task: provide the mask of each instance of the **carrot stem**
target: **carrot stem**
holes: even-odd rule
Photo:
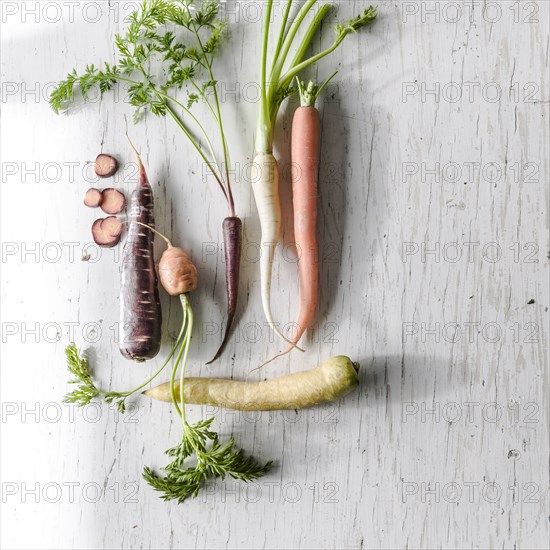
[[[176,396],[175,381],[176,376],[185,348],[185,344],[188,339],[189,335],[188,310],[188,301],[186,295],[182,294],[180,297],[183,312],[182,329],[184,335],[182,343],[172,370],[170,381],[170,390],[175,408],[185,424],[185,412],[183,404],[183,401],[179,400],[177,394]]]
[[[127,120],[126,115],[124,115],[126,128],[126,136],[128,140],[131,147],[136,155],[138,161],[138,165],[140,172],[144,172],[144,167],[140,154],[134,145],[130,137],[129,138],[128,128],[128,124]]]
[[[187,327],[186,334],[183,346],[184,350],[182,365],[180,372],[179,396],[182,406],[182,419],[184,426],[187,424],[185,413],[184,398],[184,387],[185,367],[186,367],[193,329],[194,319],[193,313],[186,295],[181,295],[181,301],[186,313],[187,323]]]
[[[145,224],[141,222],[133,222],[135,223],[142,226],[147,228],[156,234],[166,242],[169,248],[172,248],[173,246],[170,240],[157,230],[147,224]]]
[[[155,93],[158,97],[175,104],[185,112],[193,121],[197,125],[205,140],[212,158],[211,161],[207,158],[200,144],[187,127],[183,123],[172,108],[165,103],[167,111],[174,119],[180,128],[203,159],[213,174],[225,195],[225,191],[221,177],[221,171],[218,162],[214,153],[212,144],[210,139],[204,128],[190,110],[175,98],[164,93],[157,89],[151,84]],[[116,76],[119,81],[135,85],[140,84],[138,81],[120,76]],[[213,164],[217,166],[217,172],[214,168]]]
[[[332,9],[332,4],[324,4],[319,10],[319,11],[314,17],[305,33],[303,38],[290,65],[292,67],[301,62],[308,49],[309,48],[318,28]]]
[[[269,112],[268,95],[266,92],[267,86],[267,53],[269,41],[269,34],[271,19],[273,0],[268,0],[266,8],[266,13],[264,16],[263,37],[261,59],[261,78],[262,100],[262,109],[265,116]]]
[[[194,144],[195,148],[210,170],[216,175],[213,167],[211,163],[206,156],[198,144],[195,145],[194,139],[188,130],[171,107],[167,104],[167,111],[172,117],[176,123],[182,130],[185,134]],[[217,182],[227,201],[228,197],[226,191],[222,182],[219,177],[216,177]]]
[[[287,0],[287,4],[286,4],[284,13],[283,14],[283,21],[281,27],[279,36],[273,57],[275,61],[278,57],[282,47],[286,34],[287,23],[288,21],[293,0]]]
[[[337,36],[335,41],[330,47],[300,63],[293,65],[289,71],[279,78],[279,82],[282,87],[288,86],[294,77],[303,70],[335,51],[349,34],[355,32],[359,29],[375,19],[377,15],[377,9],[372,6],[365,10],[363,14],[343,24],[336,25],[336,32]],[[313,36],[309,37],[311,41]]]
[[[235,211],[234,200],[231,188],[230,180],[229,167],[230,163],[229,152],[222,119],[218,91],[215,83],[212,87],[214,96],[214,101],[216,113],[213,113],[219,128],[223,151],[225,169],[226,183],[226,198],[228,201],[230,216],[235,216]],[[192,31],[196,38],[197,42],[206,62],[206,66],[211,82],[215,82],[212,67],[212,62],[207,53],[204,46],[188,4],[184,2],[183,4],[191,21]],[[202,91],[201,96],[206,97]],[[209,107],[211,103],[207,100]]]
[[[200,130],[206,142],[211,158],[211,164],[208,165],[218,183],[222,184],[222,177],[221,170],[214,151],[212,143],[206,131],[202,125],[189,109],[176,99],[158,91],[154,92],[159,96],[169,101],[171,101],[184,111],[195,123]],[[196,141],[194,137],[190,133],[185,135],[192,141],[192,143],[196,149],[200,149],[200,145]],[[214,170],[214,164],[218,171]]]
[[[271,79],[270,92],[270,100],[272,100],[276,94],[280,79],[280,75],[283,69],[287,56],[299,29],[307,14],[318,0],[307,0],[300,10],[289,29],[282,46],[280,53],[274,61],[270,81]]]
[[[298,77],[296,78],[298,90],[300,95],[301,107],[314,107],[317,100],[320,95],[324,89],[330,82],[338,73],[336,70],[319,88],[314,82],[310,81],[307,87],[305,86],[305,82],[300,81]]]

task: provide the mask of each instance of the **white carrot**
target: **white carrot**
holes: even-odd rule
[[[279,198],[279,170],[277,161],[272,154],[259,154],[254,158],[254,163],[259,172],[252,185],[259,215],[261,227],[260,265],[261,279],[261,294],[264,313],[270,326],[279,337],[290,343],[292,342],[284,337],[273,319],[270,299],[273,262],[275,250],[280,238],[281,226],[281,208]]]
[[[296,373],[261,382],[249,382],[220,379],[198,378],[184,378],[184,401],[189,404],[210,405],[244,411],[260,411],[302,409],[341,399],[358,386],[358,366],[345,356],[337,356],[310,370]],[[143,393],[156,400],[172,402],[172,395],[169,382],[148,390]],[[176,384],[176,395],[180,385]]]

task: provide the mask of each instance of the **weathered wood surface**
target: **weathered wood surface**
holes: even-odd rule
[[[120,249],[101,251],[89,246],[89,226],[97,214],[81,206],[83,192],[94,180],[84,163],[101,151],[117,153],[125,163],[134,161],[124,135],[124,113],[131,114],[129,106],[111,96],[68,117],[56,117],[47,106],[50,84],[74,66],[113,57],[112,39],[134,2],[2,2],[2,344],[1,399],[2,547],[15,548],[547,548],[548,540],[548,359],[549,2],[542,1],[460,1],[456,2],[384,1],[377,24],[354,37],[314,74],[323,80],[336,66],[341,72],[323,102],[323,161],[320,198],[321,306],[307,355],[295,354],[250,377],[272,376],[307,368],[334,354],[344,353],[361,362],[361,389],[339,404],[310,411],[248,415],[192,408],[193,419],[215,412],[221,433],[234,433],[241,447],[276,463],[271,475],[248,487],[231,480],[208,487],[198,499],[181,506],[162,502],[139,478],[143,465],[163,466],[163,450],[179,439],[178,421],[169,406],[138,399],[128,417],[118,417],[112,408],[91,406],[81,411],[58,403],[67,388],[63,350],[69,339],[90,347],[100,382],[114,388],[129,387],[157,365],[133,366],[121,358],[116,341]],[[260,3],[227,1],[232,34],[220,64],[220,83],[237,181],[235,189],[246,238],[238,329],[222,361],[203,367],[218,346],[225,299],[220,238],[224,206],[214,186],[204,183],[200,160],[169,121],[150,118],[130,131],[143,154],[155,192],[158,227],[191,252],[199,268],[200,288],[192,297],[198,321],[189,370],[190,374],[241,377],[279,347],[267,334],[260,305],[257,251],[258,223],[246,176],[255,128]],[[296,316],[297,268],[287,247],[285,260],[279,249],[273,290],[275,318],[289,322]],[[292,105],[281,115],[277,138],[284,174],[288,175],[288,140]],[[166,354],[180,318],[178,308],[163,296],[166,334],[161,355]],[[136,180],[127,165],[115,184],[128,192]],[[363,2],[340,2],[340,17],[350,16]],[[319,43],[330,43],[331,25],[324,25]],[[286,217],[285,243],[292,243],[292,227]],[[282,177],[282,195],[289,202],[288,177]]]

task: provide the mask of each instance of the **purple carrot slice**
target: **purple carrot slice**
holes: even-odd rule
[[[126,198],[124,194],[117,190],[113,188],[108,188],[102,191],[102,196],[101,209],[106,213],[112,215],[118,214],[123,211],[126,206]]]
[[[110,232],[112,227],[110,223],[104,226],[105,219],[97,219],[92,226],[92,235],[95,243],[100,246],[107,248],[111,248],[115,246],[119,243],[120,239],[121,231],[118,235],[114,235]]]
[[[90,188],[86,193],[84,199],[84,204],[91,208],[95,208],[100,206],[102,202],[103,198],[102,192],[95,188]]]
[[[95,165],[95,171],[97,176],[103,178],[107,178],[113,176],[117,172],[118,168],[118,161],[113,156],[105,154],[101,154],[96,158]]]
[[[118,218],[114,216],[110,216],[102,220],[100,227],[101,231],[108,235],[115,238],[119,238],[121,236],[123,229],[123,224]]]

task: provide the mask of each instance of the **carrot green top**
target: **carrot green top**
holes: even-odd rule
[[[95,100],[95,90],[99,89],[101,96],[119,84],[126,87],[130,104],[135,108],[134,118],[136,122],[148,111],[157,116],[168,116],[172,118],[199,154],[212,174],[228,203],[230,215],[234,216],[234,202],[231,188],[229,151],[222,118],[216,80],[214,73],[214,59],[221,49],[227,22],[220,19],[218,0],[143,0],[129,18],[126,33],[114,35],[113,41],[117,51],[116,63],[90,64],[80,73],[75,69],[57,84],[50,97],[50,105],[56,113],[69,111],[78,92],[85,102]],[[205,125],[193,111],[193,106],[200,102],[213,120],[223,163],[219,162],[213,144],[213,138],[206,130]],[[185,99],[181,98],[182,89],[187,92]]]
[[[298,90],[300,97],[301,107],[314,107],[317,100],[320,95],[324,89],[329,83],[336,75],[337,71],[330,77],[319,87],[314,83],[315,82],[310,81],[306,88],[305,82],[300,80],[299,78],[296,79],[297,83]]]
[[[336,50],[347,35],[360,29],[376,18],[376,8],[371,6],[356,17],[335,26],[335,40],[331,46],[315,55],[305,59],[304,58],[321,23],[327,16],[332,6],[324,3],[315,14],[309,24],[301,41],[294,49],[294,56],[289,62],[289,52],[295,44],[297,34],[303,25],[307,15],[319,0],[307,0],[292,21],[290,15],[293,0],[288,0],[283,13],[283,18],[274,52],[271,69],[268,74],[267,59],[273,0],[267,0],[263,31],[261,61],[261,99],[256,140],[256,153],[272,153],[273,126],[283,100],[292,93],[291,83],[299,73]],[[311,102],[313,97],[309,97],[305,102]],[[318,95],[313,98],[313,103]]]

